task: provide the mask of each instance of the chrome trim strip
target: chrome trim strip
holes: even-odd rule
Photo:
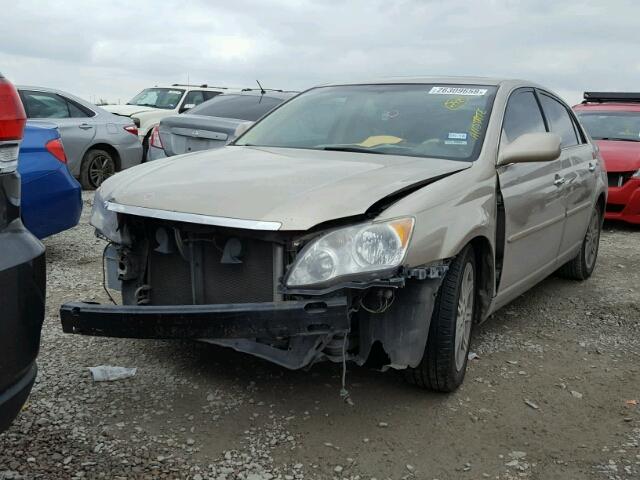
[[[590,200],[586,202],[571,209],[567,211],[567,217],[568,217],[572,216],[580,211],[589,207],[593,204],[591,202]]]
[[[114,212],[146,217],[190,223],[218,226],[232,228],[255,230],[276,231],[283,225],[279,222],[261,221],[212,216],[163,210],[134,206],[120,204],[112,202],[107,202],[107,209]]]
[[[566,212],[559,216],[550,219],[543,222],[539,224],[526,229],[514,234],[507,238],[507,243],[512,243],[536,232],[552,225],[565,219],[566,217]]]

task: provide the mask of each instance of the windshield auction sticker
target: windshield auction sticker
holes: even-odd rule
[[[488,90],[487,89],[475,88],[453,87],[434,87],[427,93],[431,94],[448,95],[482,96],[486,94]]]

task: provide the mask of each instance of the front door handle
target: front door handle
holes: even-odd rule
[[[93,128],[93,126],[89,124],[85,123],[81,124],[79,126],[80,129],[87,130]]]
[[[554,183],[555,186],[559,186],[563,185],[566,181],[567,180],[563,177],[556,176],[556,178],[553,183]]]
[[[589,162],[589,164],[588,168],[590,172],[594,172],[596,169],[596,167],[597,163],[591,162]]]

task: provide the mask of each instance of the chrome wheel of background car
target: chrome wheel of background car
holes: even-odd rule
[[[590,272],[593,268],[596,260],[599,244],[600,230],[600,215],[598,210],[594,208],[585,237],[585,265]]]
[[[465,265],[463,274],[457,308],[457,313],[455,337],[455,364],[458,371],[464,368],[466,358],[469,345],[473,318],[475,282],[473,264],[470,262]]]
[[[112,158],[102,154],[94,156],[89,167],[89,178],[93,186],[97,188],[108,178],[115,173],[115,166]]]

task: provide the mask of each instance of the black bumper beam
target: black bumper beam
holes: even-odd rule
[[[86,335],[125,338],[167,339],[228,338],[274,338],[326,333],[349,330],[348,306],[346,297],[337,297],[320,301],[316,300],[237,304],[159,306],[125,306],[84,303],[69,303],[61,306],[60,315],[64,332]]]

